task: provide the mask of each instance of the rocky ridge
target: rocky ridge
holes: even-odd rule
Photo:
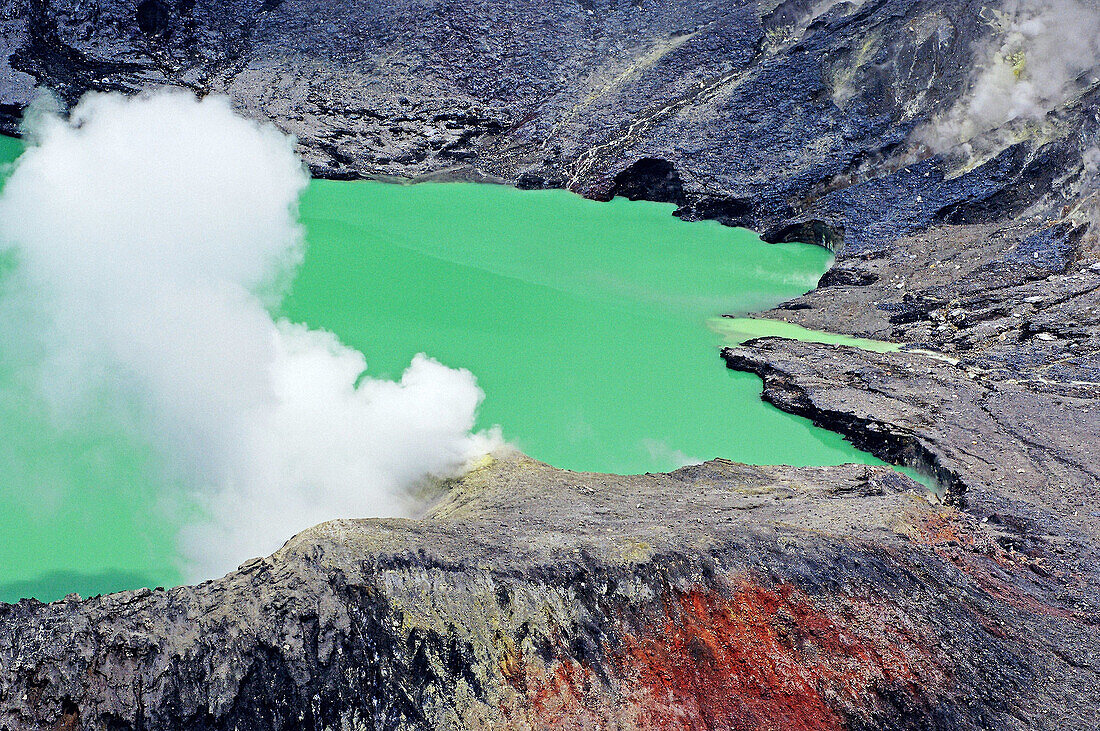
[[[1089,662],[1067,662],[1062,653],[1083,640],[1093,613],[1065,609],[1040,561],[1001,546],[972,516],[930,505],[921,486],[884,468],[759,468],[718,461],[661,476],[622,477],[568,473],[521,457],[501,459],[455,483],[446,498],[421,520],[338,521],[304,532],[271,558],[252,560],[224,579],[199,585],[43,605],[27,601],[1,608],[4,700],[0,720],[7,728],[231,728],[625,727],[636,728],[995,728],[1030,723],[1093,723],[1096,710],[1076,703],[1097,690]],[[1035,642],[1035,635],[1061,638],[1058,643]]]

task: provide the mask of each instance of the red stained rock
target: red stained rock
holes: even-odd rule
[[[922,686],[943,680],[920,638],[890,623],[889,613],[857,599],[845,603],[842,616],[834,610],[821,610],[813,600],[790,585],[767,587],[743,580],[731,599],[716,593],[695,591],[678,597],[658,631],[627,637],[619,654],[632,699],[641,709],[640,728],[817,730],[843,728],[845,714],[868,705],[873,687],[891,684],[922,696]]]
[[[743,579],[730,597],[711,591],[695,591],[670,597],[667,611],[648,628],[625,633],[621,643],[605,652],[616,693],[598,693],[599,677],[590,667],[573,661],[554,664],[549,668],[528,664],[526,678],[512,687],[525,690],[530,711],[527,721],[536,728],[738,729],[798,731],[844,729],[848,717],[876,707],[877,692],[887,688],[911,696],[913,704],[923,703],[945,680],[920,630],[908,625],[890,610],[859,599],[829,600],[827,609],[791,585],[764,586]],[[608,702],[609,696],[619,696],[620,703]]]

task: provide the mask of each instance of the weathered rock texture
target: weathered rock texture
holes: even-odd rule
[[[769,314],[801,324],[906,343],[907,352],[887,354],[767,339],[725,351],[729,365],[761,374],[767,400],[845,434],[878,455],[937,474],[946,502],[931,501],[906,477],[861,467],[823,469],[751,468],[718,462],[664,476],[628,478],[560,472],[522,459],[501,461],[464,479],[424,520],[332,522],[301,535],[276,555],[199,587],[0,608],[0,729],[235,729],[485,727],[801,729],[900,728],[1094,729],[1100,726],[1100,504],[1095,439],[1100,423],[1100,275],[1097,216],[1098,73],[1086,73],[1039,118],[1015,120],[963,147],[931,151],[913,131],[969,94],[968,73],[994,32],[983,2],[899,0],[750,2],[706,0],[519,0],[475,3],[444,0],[97,0],[7,0],[0,9],[0,118],[10,131],[37,84],[49,85],[69,103],[89,89],[132,91],[167,84],[229,94],[240,110],[298,135],[302,152],[318,175],[484,179],[676,202],[681,215],[755,227],[772,241],[803,240],[831,246],[839,256],[818,290]]]
[[[1006,728],[1032,722],[1091,724],[1100,720],[1096,708],[1078,702],[1100,691],[1087,660],[1072,649],[1094,618],[1056,597],[1059,582],[1043,569],[1042,561],[1003,547],[966,514],[929,504],[921,486],[886,469],[857,466],[818,469],[756,468],[718,461],[663,476],[621,477],[563,472],[520,457],[501,461],[467,476],[424,520],[334,521],[300,535],[269,559],[253,561],[223,580],[170,590],[131,592],[83,602],[25,603],[0,609],[3,701],[0,724],[9,728],[292,728],[569,727],[837,729]]]

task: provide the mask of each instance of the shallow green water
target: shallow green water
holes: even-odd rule
[[[900,351],[900,346],[894,343],[809,329],[792,323],[764,318],[726,317],[709,319],[708,326],[728,343],[738,345],[755,338],[773,337],[817,343],[843,345],[881,353]]]
[[[524,192],[504,187],[467,184],[392,185],[383,183],[314,181],[301,203],[310,248],[280,315],[331,331],[366,355],[371,375],[397,377],[417,352],[425,352],[449,366],[470,368],[486,393],[479,426],[501,425],[506,438],[534,457],[565,468],[629,473],[672,469],[686,462],[720,456],[750,463],[823,464],[878,462],[833,434],[762,403],[758,378],[727,371],[717,353],[723,337],[707,325],[717,315],[761,310],[812,288],[829,263],[829,253],[815,246],[762,244],[753,234],[708,223],[684,223],[671,216],[671,206],[621,200],[597,204],[560,191]],[[0,601],[31,595],[50,600],[72,591],[88,594],[179,581],[174,562],[174,534],[179,520],[156,494],[157,479],[150,455],[135,451],[103,425],[86,424],[62,438],[44,439],[48,416],[41,403],[8,397],[27,373],[16,358],[0,364],[0,570]],[[20,143],[0,137],[0,159],[14,159]]]

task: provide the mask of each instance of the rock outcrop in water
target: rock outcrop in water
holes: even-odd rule
[[[930,501],[907,479],[869,468],[750,468],[718,462],[664,476],[625,478],[559,472],[525,460],[505,460],[467,477],[423,521],[341,521],[305,532],[274,556],[197,587],[0,608],[0,728],[189,729],[420,727],[945,728],[1091,729],[1100,725],[1100,501],[1095,439],[1100,424],[1100,270],[1097,241],[1098,71],[1076,73],[1039,113],[1000,121],[964,145],[934,147],[920,130],[964,100],[1001,19],[981,2],[898,0],[760,2],[527,0],[505,3],[284,0],[9,1],[0,11],[0,115],[11,130],[37,83],[53,87],[69,103],[89,89],[132,91],[159,83],[230,94],[240,109],[299,136],[302,151],[318,175],[484,179],[676,202],[682,216],[756,227],[772,241],[814,241],[839,253],[820,289],[770,314],[807,326],[904,342],[909,352],[886,354],[768,339],[725,351],[729,365],[761,374],[768,401],[843,433],[882,457],[923,467],[941,478],[946,502]]]

